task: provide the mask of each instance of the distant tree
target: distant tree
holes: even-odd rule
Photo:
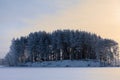
[[[98,48],[99,52],[98,53],[99,55],[98,56],[100,60],[101,61],[103,66],[105,66],[106,63],[109,64],[113,65],[114,64],[116,65],[116,60],[119,60],[118,45],[119,44],[115,42],[115,41],[107,39],[102,39],[104,40],[99,41],[99,44],[97,48]],[[114,62],[114,63],[113,63],[113,62]]]
[[[60,60],[87,60],[91,59],[93,60],[97,60],[101,62],[101,65],[105,66],[109,64],[110,65],[117,65],[118,60],[119,58],[118,47],[118,43],[112,40],[108,39],[104,39],[99,36],[98,36],[95,34],[89,33],[84,31],[74,30],[57,30],[51,33],[48,33],[44,31],[42,31],[31,33],[26,37],[22,37],[18,39],[13,39],[12,42],[10,49],[10,50],[6,56],[5,59],[7,61],[8,65],[15,66],[19,65],[26,62],[39,62],[43,61]]]

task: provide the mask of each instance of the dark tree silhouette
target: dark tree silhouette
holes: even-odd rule
[[[100,61],[102,66],[104,63],[104,66],[109,64],[110,65],[116,65],[119,55],[118,50],[118,43],[112,40],[108,39],[104,39],[99,36],[98,36],[95,34],[89,33],[84,31],[80,31],[76,30],[77,31],[71,30],[57,30],[51,33],[48,33],[44,31],[40,32],[42,31],[31,33],[26,37],[22,37],[19,39],[13,39],[10,49],[10,50],[6,56],[5,59],[8,63],[10,65],[16,66],[22,63],[29,62],[39,62],[43,61],[60,60],[88,60],[90,59]]]

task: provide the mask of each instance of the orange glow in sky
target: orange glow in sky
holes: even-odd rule
[[[31,32],[40,31],[38,30],[52,31],[58,29],[77,29],[86,31],[98,34],[104,38],[108,38],[113,39],[119,43],[120,45],[120,0],[65,0],[67,1],[63,0],[57,1],[59,0],[53,0],[53,2],[49,1],[42,0],[40,1],[36,0],[32,2],[30,0],[29,3],[22,1],[18,3],[13,2],[9,2],[9,4],[6,2],[5,1],[6,5],[4,3],[3,6],[5,6],[0,8],[0,9],[4,9],[0,12],[4,12],[0,18],[0,24],[2,32],[1,34],[0,32],[1,40],[0,44],[1,42],[0,48],[3,49],[4,47],[4,51],[0,50],[1,53],[5,52],[6,54],[9,48],[11,39],[14,37],[18,37],[27,35]],[[6,29],[2,30],[3,26]],[[12,22],[13,20],[13,24],[11,24]],[[4,43],[6,44],[1,44]],[[24,6],[23,4],[24,2]]]

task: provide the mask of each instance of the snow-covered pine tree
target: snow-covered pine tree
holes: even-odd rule
[[[99,36],[96,35],[88,32],[76,30],[57,30],[51,33],[48,33],[44,31],[42,31],[31,33],[26,37],[22,37],[18,39],[13,39],[12,42],[10,49],[10,50],[6,56],[5,59],[8,63],[8,65],[16,66],[16,65],[27,62],[39,62],[43,61],[60,60],[95,60],[100,61],[103,66],[110,65],[117,65],[117,61],[119,58],[118,47],[118,43],[112,40],[108,39],[104,39]]]

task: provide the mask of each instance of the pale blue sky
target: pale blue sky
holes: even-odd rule
[[[100,35],[104,38],[110,38],[116,40],[119,44],[120,42],[120,0],[0,0],[0,57],[4,57],[4,55],[8,52],[10,45],[11,40],[14,38],[27,35],[31,32],[40,31],[38,30],[52,31],[58,29],[76,29],[88,31]]]
[[[28,24],[28,20],[36,20],[38,17],[41,21],[42,19],[43,14],[44,16],[53,15],[58,15],[60,11],[65,10],[71,7],[72,6],[77,5],[77,3],[81,1],[77,0],[0,0],[0,37],[1,35],[0,40],[0,57],[2,57],[8,52],[11,40],[15,37],[23,36],[25,36],[21,34],[23,33],[24,35],[25,30],[27,30],[33,27],[35,27],[35,24],[29,23]],[[31,30],[27,33],[32,32],[37,30]],[[40,28],[39,30],[41,30]]]

